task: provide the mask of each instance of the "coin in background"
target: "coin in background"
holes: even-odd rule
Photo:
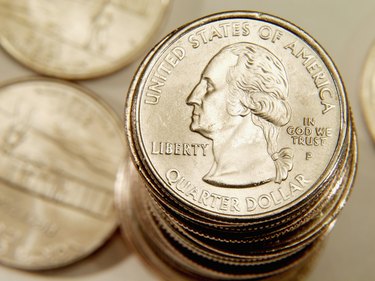
[[[362,81],[362,87],[361,96],[362,106],[363,112],[368,130],[369,130],[373,140],[375,143],[375,45],[373,45],[367,57],[364,69]]]
[[[0,205],[0,262],[10,266],[32,270],[56,268],[73,262],[89,254],[99,247],[113,232],[117,224],[113,203],[113,188],[117,169],[123,159],[124,147],[119,121],[110,108],[80,87],[55,80],[40,78],[33,78],[8,83],[0,87],[0,186],[1,190]]]
[[[69,79],[83,79],[101,76],[119,69],[134,60],[142,50],[160,25],[170,0],[127,0],[63,1],[59,0],[55,1],[41,0],[32,1],[24,0],[18,1],[0,0],[0,18],[2,23],[0,29],[0,41],[5,50],[22,63],[36,71],[47,75]]]

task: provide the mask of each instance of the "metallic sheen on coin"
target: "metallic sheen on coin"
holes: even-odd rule
[[[124,144],[119,120],[110,108],[84,89],[73,84],[42,78],[30,78],[9,82],[0,86],[0,186],[1,190],[0,207],[0,262],[10,266],[31,270],[50,269],[69,264],[88,255],[104,243],[118,225],[113,206],[113,189],[117,170],[124,157]]]
[[[341,78],[327,54],[312,38],[296,26],[273,16],[255,12],[233,11],[208,16],[181,27],[169,35],[152,50],[141,64],[130,88],[126,108],[126,131],[135,166],[134,171],[139,171],[145,186],[130,178],[134,173],[125,169],[116,186],[116,204],[119,209],[125,238],[147,264],[168,280],[287,280],[317,254],[322,242],[330,232],[351,191],[357,164],[357,140],[354,124]]]
[[[12,1],[8,0],[0,0],[0,42],[4,49],[25,65],[40,73],[66,79],[85,79],[105,75],[119,69],[132,61],[143,51],[162,21],[170,0],[95,0],[91,1],[73,0],[37,0],[33,1],[25,0]]]
[[[182,29],[168,40],[142,69],[142,80],[135,82],[128,101],[128,132],[137,163],[155,191],[167,194],[195,211],[215,217],[236,218],[249,218],[272,215],[299,203],[317,190],[337,161],[346,134],[344,127],[347,122],[346,104],[343,95],[344,91],[338,74],[320,46],[294,26],[268,16],[237,12],[198,21]]]

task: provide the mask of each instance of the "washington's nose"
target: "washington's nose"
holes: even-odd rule
[[[187,104],[190,105],[201,105],[202,97],[202,93],[203,91],[202,86],[202,82],[199,82],[192,91],[190,95],[188,97],[186,101]]]

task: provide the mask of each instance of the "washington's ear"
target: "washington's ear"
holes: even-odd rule
[[[239,115],[242,117],[244,117],[248,115],[249,113],[250,115],[251,110],[248,108],[243,106],[241,113]]]
[[[251,109],[245,106],[244,106],[242,102],[232,103],[229,100],[227,103],[227,110],[228,114],[235,117],[236,116],[246,117],[251,111]]]
[[[266,93],[258,92],[251,95],[251,96],[247,101],[252,112],[254,114],[272,123],[277,126],[284,126],[289,122],[291,114],[291,109],[287,101]]]
[[[237,92],[230,92],[231,96],[227,99],[227,112],[232,116],[238,116],[245,117],[251,113],[253,104],[253,100],[252,99],[252,104],[249,104],[248,100],[251,99],[241,91],[242,95],[241,95]],[[239,95],[237,96],[235,93]]]

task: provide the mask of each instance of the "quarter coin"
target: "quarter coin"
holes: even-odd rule
[[[116,195],[125,237],[144,261],[157,273],[170,279],[213,280],[281,280],[289,278],[309,263],[317,254],[322,242],[334,226],[338,214],[349,197],[356,171],[357,155],[357,142],[355,128],[341,78],[329,57],[313,39],[299,28],[279,18],[255,12],[233,11],[208,16],[180,27],[155,46],[141,64],[130,87],[125,111],[126,121],[125,128],[135,166],[120,177]],[[133,184],[131,177],[138,171],[144,183]]]
[[[137,163],[142,173],[151,185],[153,193],[165,198],[204,216],[225,219],[244,219],[265,217],[275,215],[298,204],[318,190],[336,164],[346,137],[348,119],[342,83],[332,63],[321,47],[298,28],[274,17],[249,12],[227,12],[202,19],[182,28],[171,37],[155,52],[144,67],[140,69],[142,79],[136,80],[129,94],[127,115],[129,140]]]

